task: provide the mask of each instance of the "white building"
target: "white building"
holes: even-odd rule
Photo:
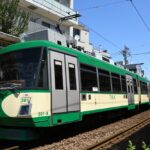
[[[77,48],[78,49],[87,53],[90,52],[88,53],[92,53],[93,49],[93,45],[88,41],[90,41],[89,36],[89,30],[85,28],[85,26],[80,24],[78,27],[74,27],[73,32],[73,34],[71,35],[75,40],[75,45]]]
[[[85,51],[92,51],[92,46],[89,42],[89,31],[85,29],[85,27],[81,25],[78,24],[78,18],[73,18],[68,20],[62,21],[59,20],[64,17],[77,14],[77,11],[74,10],[74,0],[20,0],[20,5],[19,3],[20,8],[25,10],[29,12],[31,17],[30,18],[29,26],[28,27],[28,31],[25,32],[30,35],[32,33],[48,29],[49,36],[51,37],[48,39],[58,44],[66,45],[62,44],[61,40],[63,39],[63,43],[64,43],[64,37],[66,40],[67,46],[68,46],[79,49],[81,48]],[[77,29],[79,31],[77,35],[76,33]]]

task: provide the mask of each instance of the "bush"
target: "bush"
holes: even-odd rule
[[[136,150],[136,146],[134,145],[133,145],[132,141],[129,140],[128,144],[129,142],[127,149],[128,150]],[[143,149],[141,150],[150,150],[150,149],[143,140],[142,144],[141,148]]]

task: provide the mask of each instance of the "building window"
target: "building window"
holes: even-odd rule
[[[96,68],[94,67],[89,66],[82,64],[80,64],[80,67],[81,71],[80,69],[81,75],[81,83],[82,91],[93,91],[93,89],[98,87],[97,80]]]
[[[110,74],[109,72],[101,69],[98,70],[99,76],[99,81],[100,91],[106,92],[110,92],[111,91],[111,87]]]
[[[116,93],[121,93],[121,88],[120,75],[113,73],[111,73],[112,81],[113,92]]]
[[[110,62],[109,58],[103,57],[102,56],[102,60],[108,62]]]
[[[58,46],[59,45],[62,45],[61,41],[57,41]]]
[[[50,28],[51,25],[48,23],[44,21],[42,21],[42,25],[45,27]]]
[[[57,2],[65,6],[70,7],[70,5],[69,0],[54,0]]]
[[[76,35],[80,36],[80,30],[79,29],[75,29],[74,27],[73,32],[73,37],[77,36]]]

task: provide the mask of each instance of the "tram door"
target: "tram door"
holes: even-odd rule
[[[79,89],[79,80],[78,65],[77,58],[72,56],[57,52],[51,51],[50,53],[51,71],[51,77],[52,95],[52,112],[53,114],[60,113],[66,113],[74,111],[80,111]]]
[[[127,90],[128,104],[134,104],[134,91],[133,82],[133,78],[131,76],[127,75],[126,76],[126,80]]]

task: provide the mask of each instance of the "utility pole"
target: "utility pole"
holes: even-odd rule
[[[121,52],[122,56],[123,54],[125,66],[126,65],[128,64],[128,60],[127,57],[130,56],[130,52],[128,47],[126,46],[124,46],[124,48]]]

